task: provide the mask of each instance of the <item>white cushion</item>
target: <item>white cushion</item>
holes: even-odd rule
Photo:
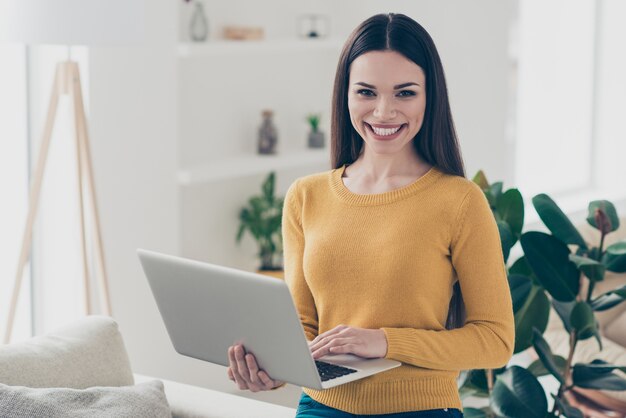
[[[65,388],[29,388],[21,386],[7,386],[0,383],[0,409],[3,417],[19,418],[25,417],[75,418],[93,416],[104,418],[132,417],[137,418],[171,418],[171,412],[163,390],[163,383],[157,380],[153,380],[138,385],[118,387],[95,387],[81,390]]]
[[[96,386],[122,386],[135,384],[126,350],[116,322],[110,317],[93,315],[82,318],[67,326],[45,335],[31,338],[27,341],[0,346],[0,383],[15,386],[26,386],[34,388],[49,387],[60,387],[80,389]]]

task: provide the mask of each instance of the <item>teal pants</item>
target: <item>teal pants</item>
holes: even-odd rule
[[[463,418],[463,413],[458,409],[454,408],[425,410],[419,411],[386,414],[370,415],[357,415],[348,413],[322,404],[314,400],[303,392],[297,410],[296,418],[356,418],[354,417],[381,418]]]

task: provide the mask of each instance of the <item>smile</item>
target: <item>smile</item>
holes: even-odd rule
[[[384,128],[374,127],[367,123],[365,123],[370,133],[375,139],[382,140],[389,140],[397,138],[406,125],[406,124],[399,125],[392,128]]]

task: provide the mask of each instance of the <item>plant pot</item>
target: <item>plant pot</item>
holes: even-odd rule
[[[308,140],[308,144],[309,148],[324,148],[325,144],[325,136],[323,132],[319,131],[314,131],[309,133]]]
[[[269,276],[280,279],[284,279],[284,270],[280,269],[276,270],[262,270],[260,269],[256,271],[258,272],[256,273],[261,274],[268,276]]]

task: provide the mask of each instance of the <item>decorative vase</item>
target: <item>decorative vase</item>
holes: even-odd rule
[[[190,37],[192,41],[197,42],[202,42],[207,39],[208,31],[208,24],[203,5],[201,2],[197,1],[195,4],[194,10],[190,22]]]
[[[309,133],[308,140],[308,144],[309,148],[324,148],[325,144],[325,136],[323,132],[319,131],[312,131]]]
[[[278,136],[277,131],[272,119],[273,111],[269,110],[263,110],[262,114],[263,120],[258,132],[258,154],[276,154],[276,147],[278,140]]]

